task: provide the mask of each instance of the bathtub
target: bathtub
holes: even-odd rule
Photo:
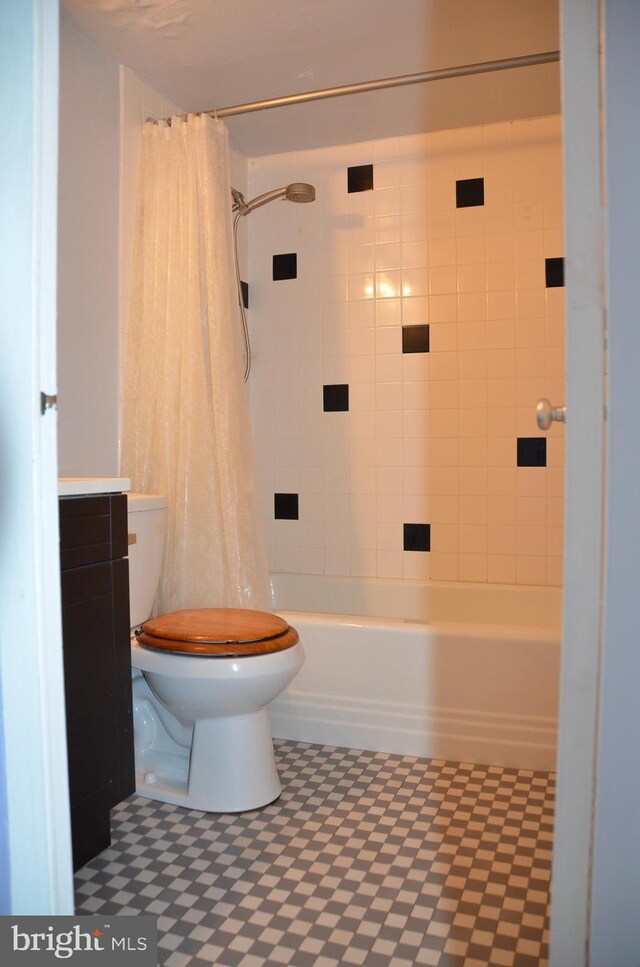
[[[473,763],[549,771],[555,768],[561,627],[561,590],[554,588],[409,582],[389,580],[279,574],[272,577],[273,608],[298,630],[307,656],[304,667],[290,687],[268,708],[274,737]]]

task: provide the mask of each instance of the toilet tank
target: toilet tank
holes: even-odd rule
[[[163,552],[166,523],[166,499],[160,495],[127,493],[128,507],[130,614],[130,624],[132,628],[137,627],[150,617],[158,588]]]

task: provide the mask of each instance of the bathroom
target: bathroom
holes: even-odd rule
[[[485,621],[489,624],[528,624],[559,627],[563,508],[563,428],[555,423],[546,435],[534,425],[537,399],[564,400],[564,288],[544,273],[561,267],[563,252],[558,67],[550,64],[475,79],[518,89],[511,106],[466,108],[464,92],[424,109],[425,86],[394,92],[381,133],[436,115],[433,132],[364,139],[286,151],[284,147],[318,143],[319,134],[299,133],[308,113],[326,105],[307,105],[287,109],[240,117],[240,141],[252,137],[264,154],[248,158],[239,150],[232,152],[232,183],[249,198],[292,181],[315,183],[318,200],[310,204],[270,203],[239,222],[253,359],[248,388],[269,562],[278,608],[454,622],[466,608],[466,623]],[[536,695],[523,703],[504,666],[515,661],[514,673],[531,680],[530,656],[524,666],[506,644],[483,659],[489,686],[483,708],[457,694],[408,697],[407,682],[398,675],[392,685],[380,662],[380,678],[364,687],[345,678],[332,689],[332,712],[327,712],[327,683],[309,648],[300,684],[305,706],[290,697],[272,710],[272,725],[283,737],[357,745],[382,751],[465,758],[551,769],[558,654],[545,651]],[[114,320],[114,273],[118,270],[120,334],[94,317],[90,365],[78,366],[77,320],[86,332],[87,309],[72,273],[60,272],[60,463],[62,476],[118,473],[118,381],[124,386],[140,125],[148,117],[168,117],[184,106],[161,100],[150,84],[125,67],[121,76],[120,265],[113,265],[114,212],[94,211],[112,255],[101,259],[98,272],[111,271],[98,311]],[[80,160],[72,134],[87,121],[95,130],[94,149],[106,161],[99,119],[77,89],[66,105],[63,85],[62,154],[62,203],[67,179],[76,200]],[[555,49],[556,9],[551,3],[518,28],[542,31],[536,49]],[[426,581],[455,585],[448,594],[483,585],[488,594],[438,604],[419,584]],[[538,752],[527,758],[480,746],[501,728],[506,741],[538,743]],[[344,134],[326,124],[324,137],[343,142],[354,125],[347,112],[372,110],[335,99]],[[463,656],[435,644],[433,661],[443,664],[435,681],[451,678]],[[98,362],[110,391],[80,407]],[[483,203],[456,207],[456,182],[484,190]],[[283,265],[295,254],[297,278],[273,279],[272,256]],[[517,465],[539,459],[516,451],[544,443],[546,467]],[[106,208],[107,193],[87,184],[87,204]],[[369,177],[374,190],[349,190],[349,175]],[[510,109],[523,117],[482,125],[468,121],[504,116]],[[469,747],[451,746],[448,732],[468,734]],[[93,430],[87,454],[81,425],[67,431],[78,418]],[[493,49],[479,46],[469,61],[494,59]],[[439,129],[455,109],[461,119],[456,129]],[[386,588],[392,609],[371,610]],[[352,732],[332,728],[331,719],[350,722]],[[354,651],[351,664],[356,678],[363,657]],[[415,551],[404,549],[405,533],[417,542]],[[115,155],[109,190],[117,191]],[[375,698],[386,700],[384,740],[381,707]],[[322,397],[346,392],[346,403]],[[527,92],[535,70],[536,99]],[[61,221],[75,210],[61,203]],[[420,341],[403,353],[403,339]]]
[[[248,158],[238,148],[232,153],[231,183],[249,199],[280,185],[302,181],[316,185],[316,202],[300,205],[277,201],[250,213],[239,225],[253,357],[248,386],[270,570],[286,595],[274,608],[313,613],[333,610],[382,619],[361,642],[345,639],[354,629],[328,628],[323,639],[318,617],[287,616],[300,633],[307,660],[295,683],[270,709],[271,728],[280,741],[514,768],[552,771],[558,673],[562,528],[563,427],[554,426],[547,439],[547,466],[518,467],[518,440],[544,437],[534,424],[537,399],[563,400],[563,290],[544,274],[562,255],[561,151],[557,65],[536,67],[539,105],[530,117],[417,133],[352,138],[349,143],[304,147],[295,119],[261,116],[268,153]],[[141,124],[184,111],[183,103],[168,102],[147,80],[103,53],[96,65],[90,42],[63,23],[61,67],[61,230],[81,205],[100,206],[86,225],[100,224],[105,296],[89,314],[79,289],[77,260],[72,286],[64,286],[67,230],[60,245],[60,463],[62,476],[117,476],[118,390],[126,381],[126,346]],[[88,177],[83,199],[79,166],[92,170],[70,134],[94,132],[90,146],[119,200],[119,217]],[[80,380],[106,386],[94,366],[100,365],[115,389],[89,405],[102,408],[103,435],[80,399],[87,393]],[[539,51],[558,47],[552,5],[544,18],[538,9]],[[97,331],[86,344],[93,365],[79,366],[78,314]],[[397,621],[413,617],[447,622],[426,650],[422,628]],[[428,603],[427,582],[451,596],[479,590],[476,600]],[[82,426],[69,433],[68,412],[90,424],[95,457],[86,453]],[[120,345],[95,312],[113,317],[116,272]],[[391,676],[383,659],[391,635],[404,656]],[[83,70],[101,72],[101,102],[89,97]],[[547,939],[541,933],[518,953],[545,959]],[[386,587],[395,611],[373,611],[368,597],[379,603]],[[121,137],[107,144],[102,104]],[[486,641],[473,607],[485,613],[493,637]],[[405,524],[422,550],[403,549]],[[94,277],[87,270],[86,302],[95,303]],[[84,258],[96,258],[86,241],[73,234]],[[347,385],[348,402],[323,401]],[[356,597],[337,608],[337,586]],[[400,596],[403,589],[414,593],[418,614]],[[456,199],[456,185],[482,196]],[[301,595],[324,595],[327,601],[302,603]],[[114,264],[114,233],[119,232],[119,264]],[[529,87],[514,70],[508,84]],[[410,97],[419,103],[426,90],[416,86]],[[463,60],[496,59],[483,51]],[[315,105],[284,109],[304,115]],[[525,626],[519,640],[513,640],[513,625]],[[119,86],[120,107],[109,91]],[[312,942],[297,952],[309,958]],[[74,207],[64,202],[68,184]]]
[[[464,93],[446,126],[434,105],[433,127],[407,133],[398,106],[389,108],[399,127],[360,127],[357,107],[320,143],[312,122],[245,118],[231,129],[233,186],[249,198],[294,180],[314,183],[318,197],[313,205],[275,204],[254,213],[242,224],[241,271],[247,282],[254,359],[248,389],[276,610],[298,615],[307,658],[299,691],[284,696],[272,719],[285,791],[275,821],[290,831],[310,822],[318,885],[307,909],[325,910],[339,869],[356,862],[360,839],[349,823],[383,815],[382,825],[406,821],[401,800],[429,782],[456,790],[501,776],[527,783],[534,811],[541,805],[539,886],[550,871],[549,827],[561,602],[564,428],[555,424],[545,437],[535,425],[537,399],[564,400],[562,163],[558,67],[536,67],[547,82],[507,86],[521,105],[515,115],[495,96],[474,107]],[[125,369],[139,131],[146,117],[164,118],[190,107],[136,70],[92,11],[82,23],[82,4],[69,3],[61,39],[61,80],[59,310],[60,476],[118,476],[119,409]],[[359,879],[375,913],[358,935],[353,910],[342,928],[334,910],[314,917],[314,929],[285,928],[286,939],[305,937],[295,948],[278,946],[283,926],[240,929],[219,885],[209,887],[216,917],[229,918],[209,946],[193,920],[166,911],[162,877],[180,876],[172,865],[138,894],[150,910],[163,908],[166,964],[197,963],[196,940],[210,963],[382,963],[545,962],[548,953],[544,910],[523,911],[522,899],[498,887],[487,891],[506,898],[488,950],[486,908],[474,929],[446,890],[458,888],[466,845],[460,843],[445,884],[433,924],[419,903],[416,927],[403,900],[388,898],[406,879],[370,869]],[[372,660],[362,694],[352,691],[378,638],[407,634],[402,653],[411,652],[412,623],[436,622],[426,661],[433,690],[421,708],[411,695],[402,725],[402,704],[424,658],[423,641],[396,694],[378,692],[389,672]],[[336,671],[344,644],[327,660],[336,631],[324,628],[322,614],[333,612],[379,618],[340,666],[343,703]],[[556,6],[537,4],[522,28],[518,49],[555,50],[559,45]],[[205,840],[249,842],[263,821],[252,814],[207,820]],[[118,859],[106,859],[99,880],[113,872],[112,912],[140,911]],[[258,910],[262,888],[284,903],[287,889],[265,872],[235,912]],[[170,836],[189,838],[175,811],[163,810],[163,847],[175,861]],[[473,51],[453,43],[445,65],[495,58],[478,45]],[[85,912],[103,908],[95,884],[83,873]],[[335,869],[327,870],[331,836],[318,831],[318,822],[337,827]],[[460,661],[471,664],[466,697],[455,694]],[[179,880],[177,909],[191,905],[190,884]],[[222,853],[238,888],[243,880],[232,851]],[[523,713],[520,676],[536,699]],[[132,822],[156,826],[146,805]],[[401,849],[397,866],[420,868],[424,855],[403,863]],[[525,641],[524,660],[506,667]],[[122,815],[125,840],[133,815]],[[485,708],[472,693],[479,680]],[[257,152],[242,146],[263,137]],[[295,866],[284,847],[282,867]],[[496,629],[489,641],[478,625]],[[512,669],[517,680],[498,687]]]

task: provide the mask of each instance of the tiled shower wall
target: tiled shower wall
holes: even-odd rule
[[[306,205],[278,201],[252,213],[241,228],[249,234],[249,315],[254,354],[250,387],[253,423],[271,564],[274,571],[541,585],[561,584],[563,505],[563,428],[556,424],[544,435],[535,426],[535,403],[546,395],[555,405],[564,401],[564,312],[560,118],[552,117],[257,158],[249,161],[249,195],[298,180],[316,184],[317,201]]]

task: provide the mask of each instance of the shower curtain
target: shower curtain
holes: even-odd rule
[[[266,607],[268,602],[266,556],[249,420],[247,390],[242,378],[243,369],[233,257],[228,140],[225,123],[205,116],[172,119],[171,125],[146,123],[143,128],[130,311],[123,389],[122,473],[131,478],[133,491],[162,494],[168,499],[168,523],[157,613],[196,607]]]

